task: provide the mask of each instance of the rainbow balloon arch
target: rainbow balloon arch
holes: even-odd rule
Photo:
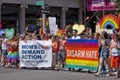
[[[106,14],[108,15],[103,16],[100,22],[100,29],[110,29],[108,28],[113,29],[119,29],[120,23],[119,19],[115,16],[111,14]]]

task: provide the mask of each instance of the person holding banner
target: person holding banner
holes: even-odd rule
[[[66,47],[66,37],[65,33],[62,33],[61,38],[59,41],[59,49],[57,57],[57,64],[58,70],[63,68],[65,65],[65,57],[66,53],[65,55]]]
[[[72,35],[73,33],[72,39],[81,39],[81,37],[77,35],[78,30],[77,32],[77,30],[73,30],[73,31]],[[76,70],[73,68],[71,69],[70,67],[69,70]],[[78,69],[78,71],[81,71],[81,69]]]
[[[78,30],[77,32],[77,30],[73,30],[73,34],[72,39],[80,39],[81,37],[77,35]]]
[[[25,40],[25,35],[23,34],[21,34],[19,40]]]
[[[34,32],[32,35],[32,40],[38,40],[37,36]]]
[[[58,63],[57,61],[58,66],[58,70],[62,70],[63,66],[64,68],[65,62],[65,56],[66,52],[64,47],[62,45],[59,49],[57,59]]]
[[[28,35],[26,35],[24,40],[27,41],[27,40],[31,40],[31,37]]]
[[[47,33],[45,33],[41,36],[41,40],[49,40],[51,37],[51,35]]]
[[[52,60],[52,69],[56,69],[55,68],[57,61],[57,56],[59,48],[59,44],[56,38],[56,36],[53,36],[52,39],[52,53],[53,51],[52,55],[53,53]]]

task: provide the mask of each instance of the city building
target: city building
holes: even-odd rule
[[[20,33],[23,33],[25,29],[25,26],[31,24],[36,24],[36,20],[41,17],[42,17],[41,8],[41,6],[39,5],[37,5],[37,1],[41,1],[39,0],[0,0],[0,22],[4,23],[3,24],[3,25],[7,25],[14,24],[14,26],[16,26],[20,31]],[[68,24],[73,24],[75,22],[79,23],[83,21],[84,7],[84,0],[44,0],[46,5],[47,3],[49,6],[49,11],[51,11],[47,14],[46,15],[47,17],[52,16],[57,18],[57,23],[59,26],[60,27],[64,27]]]

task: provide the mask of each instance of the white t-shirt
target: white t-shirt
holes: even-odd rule
[[[112,48],[112,56],[119,56],[118,49],[116,48]],[[117,42],[114,42],[112,39],[111,44],[111,46],[117,46]]]
[[[3,42],[5,42],[9,39],[6,38],[4,39],[2,39],[2,48],[3,50],[7,50],[7,44]]]
[[[75,36],[77,37],[73,36],[72,39],[81,39],[81,37],[79,36]]]

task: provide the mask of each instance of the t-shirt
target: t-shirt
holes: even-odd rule
[[[75,36],[77,37],[73,36],[72,39],[81,39],[81,37],[79,36]]]
[[[59,49],[61,46],[64,47],[66,50],[66,40],[60,40],[59,43]]]
[[[66,40],[60,40],[59,45],[60,46],[61,46],[65,47],[66,45]]]
[[[3,50],[7,50],[7,43],[4,43],[9,39],[5,38],[3,39],[2,40],[2,48]]]
[[[112,56],[119,56],[118,49],[117,49],[117,42],[116,42],[112,40],[111,47],[115,47],[115,48],[110,49],[112,50]],[[116,46],[116,47],[115,46]]]
[[[56,41],[55,40],[52,44],[53,48],[53,53],[57,53],[59,48],[58,42]]]

